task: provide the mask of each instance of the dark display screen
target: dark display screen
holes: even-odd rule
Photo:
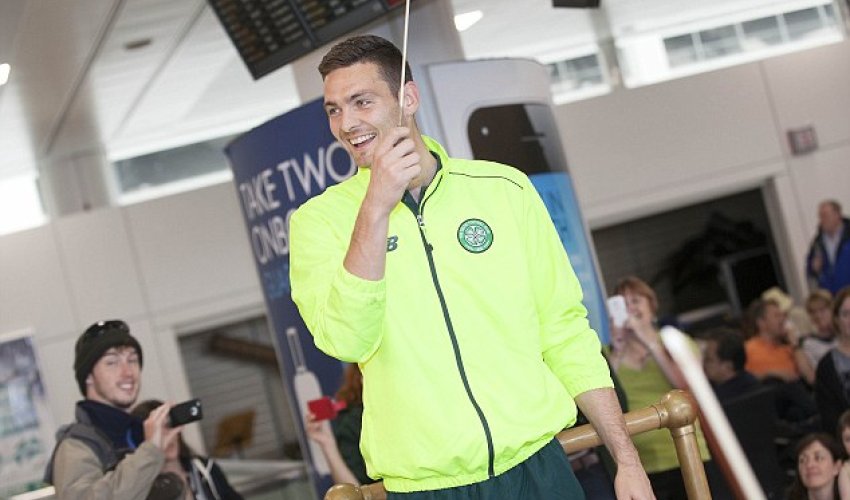
[[[258,79],[328,42],[338,38],[369,22],[378,18],[390,10],[404,5],[404,0],[208,0],[228,35],[254,79]]]

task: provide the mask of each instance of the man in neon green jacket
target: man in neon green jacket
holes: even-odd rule
[[[568,463],[552,436],[576,421],[576,402],[600,433],[618,464],[615,486],[619,499],[653,498],[649,484],[626,430],[597,337],[587,322],[580,288],[547,211],[529,180],[516,169],[495,163],[449,158],[439,143],[420,135],[413,116],[419,105],[419,90],[413,80],[406,81],[399,101],[401,55],[396,47],[377,36],[357,36],[334,46],[319,66],[324,79],[325,107],[333,133],[361,167],[356,175],[304,204],[290,219],[292,295],[319,348],[335,358],[360,364],[364,375],[364,413],[361,446],[370,476],[381,479],[393,498],[474,498],[535,499],[574,498],[581,494]]]

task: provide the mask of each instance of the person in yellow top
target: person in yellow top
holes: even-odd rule
[[[620,279],[613,292],[624,297],[629,315],[626,324],[621,329],[612,324],[612,347],[609,358],[626,395],[629,408],[642,408],[657,402],[659,398],[672,389],[687,387],[684,378],[663,345],[656,324],[658,301],[655,291],[644,281],[633,276]],[[661,429],[635,436],[634,441],[657,498],[661,500],[675,500],[685,498],[686,493],[673,441],[668,431]],[[698,426],[696,435],[713,498],[717,500],[732,497],[719,472],[711,459],[702,433]],[[692,347],[696,352],[700,349],[692,342]]]
[[[324,105],[332,132],[360,167],[356,175],[305,203],[290,218],[292,296],[319,349],[339,359],[360,364],[364,382],[361,448],[370,477],[383,480],[390,498],[542,500],[584,497],[554,434],[575,422],[578,405],[601,435],[618,465],[615,486],[619,500],[653,498],[649,484],[627,432],[597,336],[587,323],[580,286],[543,202],[524,173],[498,163],[450,158],[437,142],[420,134],[414,118],[421,100],[416,83],[408,79],[400,90],[401,53],[393,44],[377,36],[353,37],[334,46],[318,66],[324,80]]]

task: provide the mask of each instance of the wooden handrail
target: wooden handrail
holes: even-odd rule
[[[662,428],[669,429],[674,442],[687,493],[689,499],[711,499],[710,492],[697,442],[695,423],[697,416],[697,408],[688,393],[680,390],[672,390],[664,395],[659,402],[646,408],[628,412],[625,416],[626,425],[630,436]],[[325,500],[386,500],[386,493],[381,482],[359,486],[347,484],[337,484],[330,488],[325,496]],[[580,426],[562,431],[556,436],[567,454],[602,445],[600,437],[590,424]]]

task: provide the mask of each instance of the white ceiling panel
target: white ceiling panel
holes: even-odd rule
[[[12,148],[0,151],[0,177],[14,175],[20,171],[22,158],[34,156],[45,150],[60,123],[83,76],[105,25],[114,13],[116,2],[101,0],[78,0],[71,2],[59,2],[44,0],[4,0],[0,5],[0,22],[5,26],[8,19],[16,19],[13,41],[10,48],[8,35],[3,35],[3,53],[12,67],[9,83],[0,94],[0,136],[4,144],[11,138],[16,138]]]
[[[596,37],[591,16],[596,12],[584,9],[554,8],[551,0],[452,0],[456,15],[478,10],[484,14],[480,21],[460,34],[465,54],[469,58],[516,56],[522,57],[541,56],[596,42]]]
[[[109,140],[110,155],[114,158],[122,158],[241,132],[298,105],[299,100],[290,68],[285,67],[257,81],[253,80],[210,8],[206,8],[201,14],[181,45],[176,50],[154,79],[123,126]]]
[[[111,158],[123,158],[239,132],[300,104],[289,66],[254,82],[205,0],[0,0],[0,62],[12,63],[11,82],[0,88],[0,179],[32,168],[48,156],[61,157],[102,148]],[[469,58],[513,56],[547,59],[592,47],[598,37],[607,37],[606,18],[615,34],[626,36],[741,11],[807,3],[813,0],[602,0],[602,10],[553,8],[550,0],[451,0],[456,14],[481,10],[484,18],[461,34],[464,51]],[[148,39],[151,43],[130,51],[126,44]]]

